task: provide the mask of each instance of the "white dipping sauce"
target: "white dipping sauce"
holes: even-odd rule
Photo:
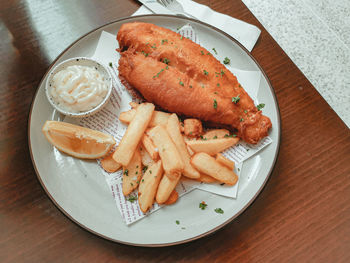
[[[87,111],[92,109],[101,103],[106,96],[108,91],[108,85],[104,76],[99,71],[92,67],[75,65],[74,66],[70,66],[56,73],[53,77],[51,84],[51,95],[54,101],[59,107],[68,112],[77,113]]]

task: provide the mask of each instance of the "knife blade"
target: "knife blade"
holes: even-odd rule
[[[167,14],[174,15],[174,13],[166,8],[155,0],[137,0],[141,3],[154,13],[157,14]]]

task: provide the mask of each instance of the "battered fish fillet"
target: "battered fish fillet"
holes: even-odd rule
[[[236,77],[209,52],[204,48],[188,39],[168,29],[151,24],[135,22],[124,24],[119,31],[117,37],[120,46],[119,75],[122,80],[139,91],[146,100],[153,103],[170,112],[174,112],[180,115],[191,116],[221,126],[229,126],[232,130],[236,129],[240,137],[247,142],[254,144],[267,135],[272,125],[270,119],[262,114],[256,107],[253,101],[238,82]]]

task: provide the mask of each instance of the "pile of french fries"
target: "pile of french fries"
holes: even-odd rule
[[[215,129],[204,132],[201,121],[196,119],[187,119],[181,124],[176,114],[172,114],[155,110],[155,106],[151,103],[145,103],[139,104],[131,102],[131,110],[121,113],[119,119],[128,126],[125,134],[114,152],[100,161],[102,166],[107,172],[114,172],[123,168],[123,184],[122,189],[125,197],[138,188],[138,201],[142,212],[146,213],[155,201],[159,204],[171,204],[177,201],[178,193],[174,190],[182,176],[191,179],[208,183],[219,182],[234,186],[239,178],[234,172],[234,163],[219,153],[236,144],[240,140],[230,135],[229,130],[221,129]]]

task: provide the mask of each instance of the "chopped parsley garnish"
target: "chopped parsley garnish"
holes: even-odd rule
[[[152,174],[152,170],[150,170],[149,173]]]
[[[193,88],[191,84],[189,87],[189,88]]]
[[[220,85],[221,84],[217,83],[217,87],[220,87]]]
[[[156,49],[156,47],[157,49],[156,44],[153,44],[151,47],[151,48]]]
[[[217,213],[222,214],[225,212],[220,208],[216,208],[214,211]]]
[[[247,110],[244,110],[244,113],[247,113]]]
[[[237,137],[237,135],[235,134],[229,135],[231,134],[226,134],[225,133],[224,138],[231,138],[229,137],[233,138],[231,137]]]
[[[209,73],[205,70],[203,70],[204,75],[208,75]]]
[[[242,118],[241,117],[240,122],[243,122],[245,120]]]
[[[166,58],[163,58],[162,62],[168,65],[170,62],[170,60]]]
[[[112,69],[113,67],[113,66],[112,62],[109,62],[109,65]]]
[[[184,84],[180,79],[179,84],[182,86],[184,86]]]
[[[200,209],[205,210],[208,205],[203,201],[200,203],[199,202],[199,207]]]
[[[225,60],[224,58],[223,62],[225,65],[227,64],[230,64],[230,59],[227,57],[225,57]]]
[[[159,76],[164,70],[165,69],[161,69],[160,72],[158,72],[155,76],[154,74],[153,78],[159,77]]]
[[[212,100],[214,101],[213,104],[214,109],[217,109],[217,103],[216,99]]]
[[[236,104],[240,101],[240,99],[239,95],[236,97],[232,97],[232,102]]]
[[[142,179],[141,182],[144,182],[144,179]]]
[[[163,39],[161,42],[162,46],[165,42],[168,43],[168,40],[167,39]]]
[[[205,55],[211,55],[211,53],[209,52]]]
[[[148,168],[148,166],[144,166],[142,170],[143,172],[144,174]]]
[[[205,52],[201,51],[201,54],[204,55],[204,53]]]
[[[137,198],[134,194],[134,196],[130,196],[128,197],[130,198],[126,199],[132,203],[137,200]]]
[[[215,90],[214,94],[218,94]]]
[[[128,171],[129,173],[128,169],[125,169],[124,174],[124,175],[128,176]]]
[[[264,109],[265,104],[263,103],[261,103],[258,105],[257,106],[258,111],[260,111],[263,107]]]
[[[215,53],[217,55],[218,54],[215,48],[212,48],[212,49]]]
[[[221,77],[226,73],[222,70],[221,69],[220,75],[221,73]]]
[[[215,139],[219,138],[215,135],[213,138],[214,139]]]
[[[146,57],[150,54],[143,52],[145,51],[141,51],[142,54]]]
[[[183,37],[182,35],[180,39],[181,39],[182,41]]]
[[[136,165],[136,169],[137,168],[140,166]]]
[[[180,223],[180,222],[181,221],[177,220],[175,221],[178,226]]]
[[[131,186],[133,186],[133,183],[130,183]]]
[[[137,176],[138,172],[138,171],[136,171],[135,173]]]
[[[168,70],[169,68],[167,65],[165,69]]]
[[[200,136],[201,140],[207,140],[207,138],[202,136],[201,134]]]
[[[205,88],[205,86],[203,85],[200,87]]]

